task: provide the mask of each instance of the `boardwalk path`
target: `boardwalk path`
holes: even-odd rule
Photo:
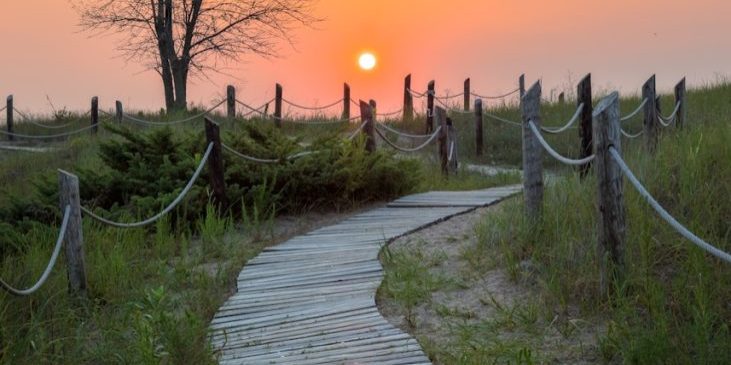
[[[462,192],[433,192],[403,197],[381,208],[359,214],[334,225],[318,229],[268,249],[249,262],[238,277],[238,291],[221,307],[211,323],[213,348],[221,352],[220,363],[227,364],[430,364],[416,340],[384,320],[376,307],[375,294],[384,274],[377,256],[383,245],[398,237],[464,212],[494,203],[520,191],[520,185],[483,190]]]

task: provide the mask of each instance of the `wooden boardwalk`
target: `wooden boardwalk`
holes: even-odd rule
[[[521,191],[521,185],[482,190],[462,192],[431,192],[403,197],[381,208],[356,215],[337,224],[319,229],[267,249],[248,263],[238,277],[238,290],[218,311],[211,323],[211,344],[220,353],[221,364],[431,364],[418,344],[412,337],[393,326],[380,315],[375,302],[375,294],[382,281],[383,272],[378,257],[381,247],[396,238],[461,213],[494,203]]]

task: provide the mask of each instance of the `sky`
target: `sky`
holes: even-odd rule
[[[401,108],[404,75],[412,73],[412,88],[423,92],[429,80],[435,80],[438,94],[461,92],[464,78],[471,78],[473,92],[496,95],[516,88],[518,75],[525,73],[528,85],[540,79],[546,96],[575,88],[574,83],[591,71],[595,90],[636,93],[647,78],[656,73],[658,90],[667,92],[685,75],[691,88],[731,74],[731,25],[727,19],[731,11],[730,0],[605,0],[319,0],[312,14],[324,21],[295,31],[293,47],[283,42],[279,58],[267,59],[252,55],[242,55],[240,61],[227,65],[226,75],[212,73],[209,79],[194,79],[189,86],[189,102],[208,106],[224,97],[227,84],[235,85],[240,100],[255,106],[273,98],[276,82],[283,85],[285,98],[304,105],[324,105],[342,97],[342,82],[349,82],[353,99],[376,99],[381,113]],[[91,34],[78,27],[79,18],[66,0],[1,0],[0,5],[0,32],[3,36],[3,50],[0,56],[0,96],[13,94],[16,108],[36,114],[50,113],[52,104],[58,109],[87,110],[92,96],[99,96],[102,108],[112,108],[115,100],[122,100],[126,110],[157,110],[165,105],[159,75],[134,62],[126,62],[114,48],[119,36]],[[357,59],[362,51],[373,51],[379,61],[375,69],[367,72],[358,68]]]

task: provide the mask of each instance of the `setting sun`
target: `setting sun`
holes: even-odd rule
[[[360,54],[360,56],[358,62],[361,69],[365,70],[369,70],[373,69],[376,65],[377,60],[374,54],[367,52]]]

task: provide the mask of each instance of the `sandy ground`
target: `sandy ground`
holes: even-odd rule
[[[552,314],[551,310],[540,303],[535,288],[511,280],[502,268],[486,267],[476,271],[466,258],[477,243],[476,225],[499,209],[500,205],[484,208],[448,220],[392,242],[390,248],[392,252],[402,250],[411,253],[419,251],[425,257],[430,257],[430,274],[438,275],[459,284],[447,286],[432,293],[430,298],[414,307],[410,312],[394,300],[379,296],[379,307],[383,315],[393,324],[415,336],[436,364],[451,364],[455,356],[459,357],[458,334],[454,329],[466,325],[489,325],[493,329],[487,332],[495,339],[482,339],[492,347],[499,349],[503,346],[509,351],[512,346],[527,346],[539,363],[582,364],[601,363],[597,348],[597,333],[601,330],[571,313]],[[503,363],[505,359],[496,354],[495,362]],[[530,270],[530,263],[523,263],[526,271]],[[445,356],[439,352],[446,352],[453,355]],[[535,313],[535,319],[529,319]]]

